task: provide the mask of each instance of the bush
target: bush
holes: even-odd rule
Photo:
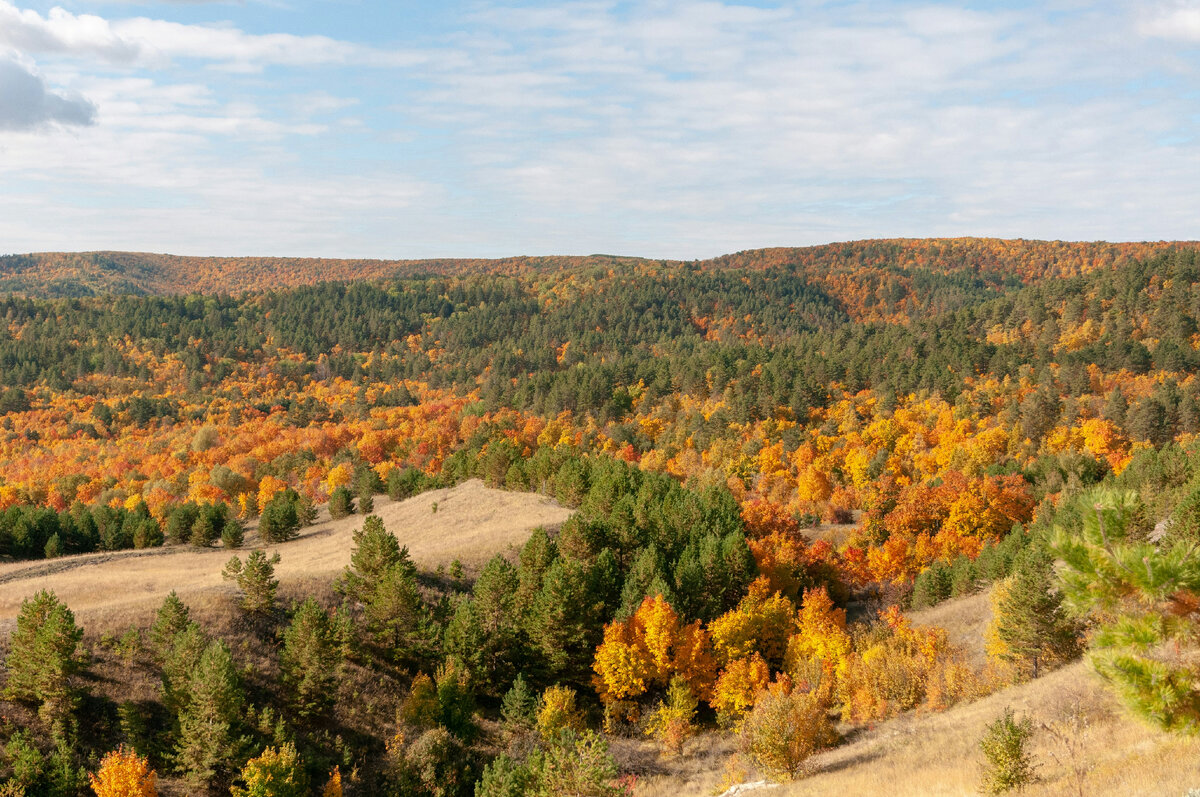
[[[671,681],[666,700],[650,715],[645,734],[655,737],[668,755],[681,755],[684,743],[695,733],[694,719],[698,703],[686,679],[676,675]]]
[[[1033,724],[1028,717],[1016,722],[1012,708],[1006,707],[1002,716],[988,726],[979,744],[984,756],[981,790],[988,794],[998,794],[1030,785],[1036,779],[1036,765],[1033,760],[1029,745],[1033,732]]]
[[[831,744],[836,740],[836,734],[828,716],[828,700],[816,692],[787,691],[785,684],[775,683],[758,698],[753,709],[744,719],[740,733],[740,743],[743,750],[761,769],[772,777],[782,779],[792,779],[801,773],[808,758],[818,750]]]

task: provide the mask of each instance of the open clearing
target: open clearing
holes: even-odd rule
[[[0,630],[13,621],[23,600],[41,589],[51,589],[81,617],[98,615],[127,622],[157,607],[171,589],[183,596],[209,591],[231,592],[233,587],[221,579],[222,568],[233,552],[219,548],[202,550],[186,546],[170,546],[162,548],[83,555],[45,561],[0,564]],[[535,527],[556,530],[572,513],[545,496],[492,489],[475,479],[450,488],[430,491],[397,503],[376,495],[375,511],[421,567],[432,568],[459,559],[467,566],[479,566],[493,555],[522,545]],[[361,526],[363,517],[357,514],[338,520],[330,520],[326,507],[321,507],[317,523],[301,530],[299,538],[279,545],[260,546],[252,525],[243,552],[259,546],[281,554],[275,573],[282,583],[328,579],[340,573],[348,563],[353,544],[352,532]]]

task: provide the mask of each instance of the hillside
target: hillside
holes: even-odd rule
[[[231,593],[233,589],[220,575],[231,552],[220,549],[199,550],[189,547],[167,547],[141,551],[112,552],[64,558],[41,564],[19,563],[0,564],[0,633],[9,629],[23,599],[42,589],[52,589],[98,631],[123,629],[130,621],[150,615],[172,589],[189,601],[211,592]],[[458,560],[475,571],[492,555],[520,548],[534,527],[556,530],[572,513],[544,496],[491,489],[476,479],[445,489],[433,490],[399,502],[380,495],[374,512],[408,549],[416,564],[429,570]],[[333,520],[322,507],[317,523],[302,530],[298,539],[265,548],[282,554],[276,573],[281,582],[328,582],[340,575],[349,562],[353,531],[363,525],[360,515]],[[247,539],[246,550],[260,546],[252,523]]]
[[[816,246],[751,250],[690,263],[601,255],[467,259],[361,260],[312,258],[204,257],[132,252],[49,252],[0,256],[0,292],[33,297],[79,297],[110,294],[151,295],[240,293],[248,291],[277,290],[320,283],[391,279],[420,276],[510,275],[567,270],[582,274],[616,268],[698,268],[704,270],[755,270],[783,268],[822,286],[849,306],[889,305],[904,297],[916,297],[935,278],[958,274],[957,288],[968,293],[1050,278],[1077,276],[1132,260],[1149,258],[1167,249],[1191,244],[1166,242],[1147,243],[1061,242],[965,238],[870,240]]]

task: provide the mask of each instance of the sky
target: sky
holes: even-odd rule
[[[523,2],[375,0],[95,1],[0,0],[0,253],[113,249],[207,255],[410,258],[602,253],[690,259],[767,246],[797,246],[863,238],[963,236],[1112,241],[1200,238],[1200,2],[1120,2],[725,2],[690,0]]]

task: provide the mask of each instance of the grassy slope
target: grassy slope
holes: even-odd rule
[[[71,607],[86,625],[121,628],[136,618],[153,612],[172,588],[188,599],[202,594],[224,596],[233,591],[221,578],[221,570],[232,553],[219,548],[200,550],[186,546],[170,546],[159,549],[93,554],[39,562],[19,562],[0,565],[0,633],[14,620],[22,600],[40,589],[52,589]],[[421,566],[430,569],[458,558],[468,565],[480,566],[492,555],[523,544],[530,531],[538,526],[557,528],[571,513],[545,496],[489,489],[476,479],[451,488],[431,491],[398,503],[377,495],[375,511]],[[331,521],[324,506],[318,523],[303,530],[298,539],[268,548],[279,551],[282,560],[275,570],[281,582],[330,582],[349,563],[353,530],[361,527],[362,517],[358,515]],[[257,547],[257,534],[248,534],[247,549]]]

